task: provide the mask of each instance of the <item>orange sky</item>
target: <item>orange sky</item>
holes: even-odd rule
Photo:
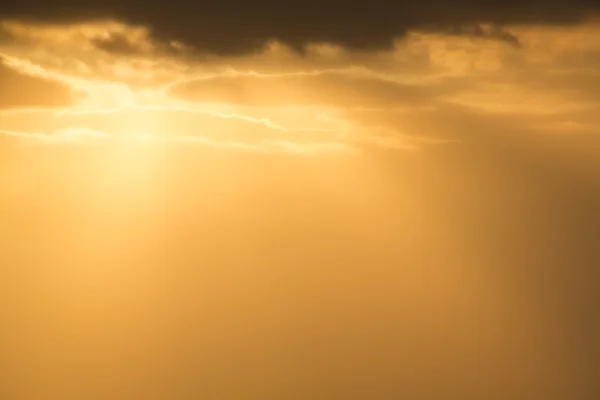
[[[353,49],[328,43],[306,43],[303,55],[274,40],[255,52],[237,55],[208,55],[185,43],[158,40],[150,28],[112,20],[47,23],[0,19],[0,315],[6,323],[0,338],[0,353],[5,354],[8,400],[291,399],[581,399],[594,398],[598,349],[596,317],[600,224],[600,25],[594,19],[566,26],[515,24],[504,28],[519,41],[499,40],[497,35],[468,36],[413,29],[387,50]]]

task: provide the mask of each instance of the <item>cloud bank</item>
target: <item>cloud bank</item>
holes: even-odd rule
[[[408,30],[387,49],[351,47],[332,42],[304,41],[302,54],[282,41],[270,39],[258,50],[244,54],[207,56],[192,44],[162,38],[151,26],[133,25],[114,20],[39,22],[12,19],[0,23],[4,33],[0,48],[4,61],[1,72],[8,84],[2,86],[1,101],[4,116],[0,128],[9,131],[36,132],[88,128],[116,138],[139,135],[181,142],[180,138],[197,138],[196,142],[237,143],[251,147],[274,141],[278,143],[327,149],[333,144],[360,152],[366,147],[397,149],[421,149],[456,142],[480,142],[495,134],[488,128],[503,125],[515,140],[528,141],[535,136],[564,133],[570,137],[594,137],[598,129],[600,46],[600,26],[594,18],[571,24],[514,24],[501,27],[491,24],[460,25],[449,33],[427,28]],[[55,109],[33,110],[43,106]]]
[[[561,25],[577,23],[599,9],[598,1],[591,0],[556,0],[546,1],[538,0],[487,2],[468,0],[445,1],[429,0],[417,3],[405,1],[392,3],[382,1],[349,3],[338,0],[289,2],[266,0],[249,3],[240,1],[205,4],[194,4],[181,0],[172,1],[168,7],[153,5],[138,0],[112,1],[59,1],[42,2],[31,0],[5,6],[1,14],[6,18],[26,18],[37,21],[69,22],[103,18],[121,19],[130,23],[152,26],[159,36],[187,42],[204,51],[222,54],[238,54],[256,50],[269,40],[277,40],[299,50],[308,42],[330,42],[354,49],[385,49],[391,46],[395,38],[404,36],[409,31],[426,27],[440,32],[481,34],[481,30],[460,28],[482,22],[499,25],[522,24],[548,24]],[[497,34],[496,38],[514,40],[509,35]]]

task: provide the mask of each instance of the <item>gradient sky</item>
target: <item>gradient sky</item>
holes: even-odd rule
[[[351,400],[434,399],[595,400],[600,398],[600,9],[597,1],[516,1],[430,0],[389,5],[379,1],[221,2],[194,5],[178,0],[154,4],[135,0],[67,1],[20,0],[0,6],[0,291],[2,398],[8,400]]]

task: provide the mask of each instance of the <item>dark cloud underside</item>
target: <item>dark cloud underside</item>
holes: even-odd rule
[[[27,17],[42,20],[83,20],[91,18],[114,17],[135,23],[150,24],[158,34],[179,39],[209,51],[221,53],[236,53],[250,51],[264,44],[268,39],[278,39],[298,48],[310,41],[329,41],[355,48],[380,48],[388,46],[394,37],[402,35],[407,29],[425,26],[457,33],[466,33],[456,25],[483,22],[503,24],[524,22],[543,23],[570,23],[578,21],[599,9],[600,3],[595,0],[534,0],[520,1],[430,0],[417,2],[407,1],[391,3],[387,1],[353,2],[336,0],[284,1],[263,0],[250,2],[241,0],[204,3],[195,3],[184,0],[177,0],[166,3],[151,3],[139,0],[118,1],[114,0],[94,1],[57,0],[47,1],[40,0],[18,1],[14,0],[0,8],[0,17]],[[514,42],[515,38],[503,32],[497,38]]]

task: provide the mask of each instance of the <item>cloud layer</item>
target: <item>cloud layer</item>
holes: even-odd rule
[[[280,143],[279,149],[291,149],[295,145],[323,149],[338,148],[359,150],[369,146],[397,149],[426,148],[444,143],[488,140],[490,126],[502,125],[517,140],[527,140],[538,135],[566,134],[593,137],[600,125],[597,111],[600,104],[597,87],[600,60],[600,26],[595,20],[569,25],[512,25],[501,28],[488,24],[461,25],[452,32],[442,33],[426,29],[408,31],[387,50],[359,49],[335,44],[304,41],[302,55],[282,42],[270,40],[258,51],[244,55],[207,57],[186,43],[164,40],[149,27],[109,20],[51,23],[4,20],[0,25],[4,34],[0,47],[4,60],[1,72],[9,84],[2,87],[3,118],[0,129],[27,134],[88,128],[114,138],[133,136],[180,142],[236,144],[236,148]],[[31,110],[46,105],[57,110]]]
[[[470,31],[456,27],[483,22],[500,24],[533,23],[568,24],[578,22],[599,9],[598,2],[591,0],[556,0],[546,1],[538,0],[487,2],[468,0],[445,1],[439,0],[429,0],[416,3],[405,1],[392,3],[379,1],[368,3],[349,3],[338,0],[290,2],[285,3],[269,0],[253,2],[231,1],[198,5],[181,0],[175,0],[165,7],[135,0],[118,1],[62,1],[40,2],[29,0],[3,7],[3,15],[8,18],[32,18],[36,20],[65,21],[79,21],[92,18],[118,18],[132,23],[148,25],[156,29],[158,35],[188,42],[200,49],[222,54],[242,53],[258,49],[268,40],[278,40],[296,48],[302,48],[306,42],[330,42],[354,49],[379,49],[388,48],[392,45],[394,38],[403,36],[408,31],[425,27],[452,33]]]

